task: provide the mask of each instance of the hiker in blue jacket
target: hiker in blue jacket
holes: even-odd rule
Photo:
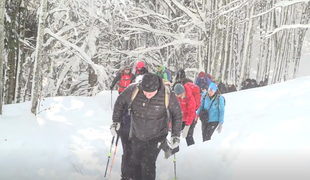
[[[202,92],[202,88],[204,87],[208,87],[212,81],[207,77],[205,73],[201,71],[199,74],[200,75],[196,78],[195,85],[199,86],[201,92]]]
[[[221,95],[216,84],[215,83],[211,83],[208,88],[208,92],[204,92],[202,96],[200,108],[196,111],[196,115],[199,116],[202,124],[202,131],[203,141],[209,141],[217,126],[218,133],[220,133],[222,129],[222,125],[224,121],[225,103],[224,97]]]

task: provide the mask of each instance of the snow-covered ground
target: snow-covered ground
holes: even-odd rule
[[[304,77],[266,87],[236,92],[224,95],[226,99],[226,109],[224,126],[221,134],[215,132],[211,141],[202,143],[200,122],[196,127],[195,132],[196,144],[190,147],[186,146],[185,139],[181,139],[180,152],[176,155],[177,171],[177,177],[182,180],[194,179],[199,180],[244,180],[275,180],[310,179],[310,113],[310,77]],[[57,179],[64,180],[103,179],[112,137],[109,131],[109,127],[111,123],[111,91],[105,91],[94,97],[61,97],[47,98],[41,101],[40,107],[41,113],[36,117],[30,113],[30,102],[4,106],[4,115],[0,116],[0,180],[51,180]],[[162,151],[157,160],[157,180],[172,180],[174,173],[173,157],[166,160]],[[120,180],[120,166],[122,150],[121,143],[119,143],[110,180]],[[112,103],[116,98],[118,92],[113,92]]]

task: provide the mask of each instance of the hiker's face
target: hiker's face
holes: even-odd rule
[[[177,97],[182,98],[182,96],[186,93],[183,93],[179,94],[178,95],[176,94]]]
[[[153,92],[149,92],[143,91],[144,95],[149,99],[150,99],[155,96],[158,91],[159,90],[157,90]]]
[[[209,88],[208,93],[210,97],[214,95],[216,93],[212,90],[214,89],[210,89]]]
[[[126,67],[125,72],[127,75],[130,71],[130,69],[128,68],[127,69]]]

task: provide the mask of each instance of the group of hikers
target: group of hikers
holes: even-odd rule
[[[121,180],[155,180],[156,174],[156,161],[161,149],[165,154],[165,158],[168,158],[179,151],[180,136],[186,139],[187,147],[196,144],[193,137],[195,126],[199,118],[201,122],[202,137],[203,141],[209,141],[211,137],[216,129],[220,134],[224,121],[225,101],[220,88],[221,82],[217,80],[214,82],[211,75],[201,71],[195,82],[185,76],[185,72],[182,68],[177,72],[174,83],[172,83],[170,72],[162,65],[158,65],[157,72],[153,73],[148,72],[148,69],[143,61],[139,61],[136,66],[134,74],[129,66],[125,66],[112,82],[110,89],[112,90],[117,82],[119,95],[115,101],[112,118],[113,122],[110,128],[111,133],[114,137],[118,135],[121,139],[123,150],[121,166]],[[167,138],[169,131],[172,134],[169,142]]]

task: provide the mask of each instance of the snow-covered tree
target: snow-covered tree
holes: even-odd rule
[[[309,0],[294,1],[264,0],[223,0],[217,1],[197,0],[193,1],[183,0],[153,0],[149,1],[127,0],[72,0],[68,1],[60,0],[49,0],[43,35],[44,39],[43,44],[37,40],[37,32],[43,29],[37,29],[40,1],[18,1],[7,1],[6,31],[5,60],[5,74],[4,103],[10,103],[31,100],[34,96],[33,89],[40,90],[40,96],[92,96],[110,86],[115,74],[125,65],[135,66],[137,61],[144,60],[151,71],[156,71],[157,64],[163,64],[174,72],[183,67],[187,73],[188,77],[195,78],[199,71],[204,71],[225,82],[232,79],[239,89],[242,82],[247,78],[255,78],[258,82],[266,77],[270,79],[269,84],[293,78],[289,73],[293,70],[295,77],[298,71],[302,45],[309,22]],[[41,62],[41,69],[37,72],[37,56]],[[39,55],[36,47],[42,47],[43,56]],[[35,73],[39,73],[37,77],[40,81],[33,81]]]

